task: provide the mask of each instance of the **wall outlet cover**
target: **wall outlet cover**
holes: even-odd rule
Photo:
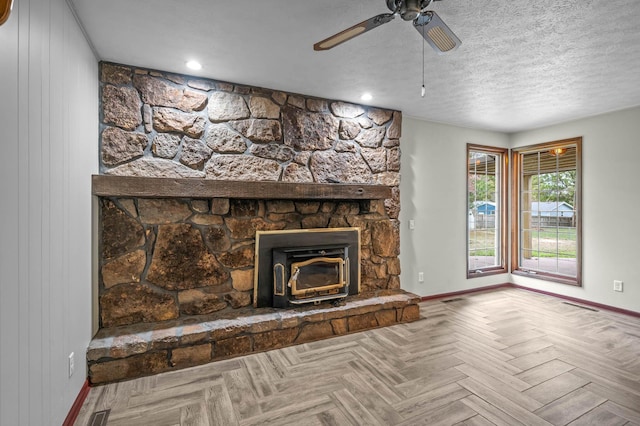
[[[619,280],[614,280],[613,283],[613,287],[614,291],[621,292],[623,291],[623,282]]]

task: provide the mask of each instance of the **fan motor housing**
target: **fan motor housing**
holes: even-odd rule
[[[398,11],[403,20],[408,21],[413,21],[420,15],[422,10],[428,6],[431,2],[431,0],[386,0],[388,8],[392,11]]]

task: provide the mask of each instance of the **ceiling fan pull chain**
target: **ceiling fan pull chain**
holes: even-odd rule
[[[425,97],[425,55],[424,51],[425,51],[424,47],[425,43],[424,32],[424,24],[422,27],[422,36],[423,34],[422,41],[422,80],[421,97]]]

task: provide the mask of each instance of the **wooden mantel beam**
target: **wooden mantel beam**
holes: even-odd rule
[[[391,187],[383,185],[357,184],[331,184],[272,182],[271,181],[257,182],[214,180],[195,178],[167,178],[97,175],[92,175],[92,191],[93,195],[104,197],[172,198],[225,198],[248,199],[293,199],[305,200],[317,199],[321,200],[340,199],[358,200],[391,198]]]

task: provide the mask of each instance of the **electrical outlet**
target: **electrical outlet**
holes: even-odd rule
[[[409,221],[409,228],[410,230],[414,230],[415,228],[415,220],[411,219]]]
[[[74,373],[75,367],[74,352],[71,352],[68,357],[68,372],[70,378]]]
[[[614,280],[613,283],[613,290],[619,292],[623,292],[623,282],[619,280]]]
[[[419,272],[418,275],[418,281],[420,282],[424,282],[424,272]]]

